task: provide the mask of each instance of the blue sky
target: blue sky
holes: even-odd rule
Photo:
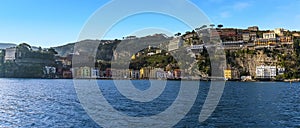
[[[24,42],[37,46],[48,47],[61,45],[76,41],[81,30],[88,19],[96,11],[111,1],[107,0],[2,0],[0,3],[0,42],[7,43],[14,43],[18,44]],[[288,0],[284,1],[280,0],[199,0],[189,0],[203,11],[214,24],[222,24],[226,27],[230,27],[245,28],[253,25],[257,25],[262,29],[271,29],[281,27],[292,30],[300,30],[300,8],[299,10],[300,0]],[[168,16],[151,14],[145,14],[143,15],[137,15],[126,18],[119,23],[107,33],[106,38],[111,39],[117,38],[119,39],[143,28],[152,26],[157,27],[162,27],[171,33],[181,32],[183,33],[190,28],[177,20]],[[128,2],[131,6],[135,5]],[[115,14],[119,11],[117,8]],[[158,20],[151,20],[153,19],[160,19]]]

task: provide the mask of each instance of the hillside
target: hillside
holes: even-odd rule
[[[62,46],[54,47],[53,47],[60,57],[61,56],[66,56],[70,53],[73,53],[74,49],[75,43],[70,43]]]
[[[131,55],[139,51],[135,51],[137,50],[143,50],[140,48],[145,48],[149,46],[156,46],[157,44],[161,44],[170,40],[171,38],[166,37],[160,34],[155,34],[157,35],[148,36],[134,39],[126,40],[85,40],[56,47],[52,47],[58,52],[58,55],[62,56],[66,56],[71,53],[76,53],[76,52],[83,53],[87,53],[92,56],[94,56],[92,54],[96,52],[95,50],[94,52],[96,44],[98,46],[97,53],[97,59],[102,60],[109,61],[112,59],[113,55],[113,50],[117,50],[119,55],[120,54],[131,54]],[[77,47],[75,52],[74,50],[75,45]]]

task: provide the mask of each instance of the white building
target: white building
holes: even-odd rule
[[[264,79],[267,78],[271,78],[276,77],[276,66],[268,66],[260,65],[262,66],[257,66],[256,69],[256,78],[260,78]]]
[[[56,68],[54,67],[49,66],[45,66],[43,70],[44,75],[55,74],[56,72]]]
[[[274,32],[270,32],[268,33],[263,33],[263,39],[275,39],[276,38],[276,34]]]
[[[204,45],[205,44],[200,44],[202,45],[192,45],[189,47],[187,49],[188,52],[192,52],[196,54],[198,54],[203,51]]]
[[[284,35],[284,31],[286,31],[282,28],[276,28],[275,30],[274,28],[274,33],[280,36],[283,36]]]
[[[126,69],[111,69],[112,77],[115,78],[119,79],[128,78],[130,77],[130,70]]]
[[[227,47],[243,47],[244,43],[244,41],[225,41],[227,42],[222,42],[222,46]]]
[[[146,54],[148,55],[146,56],[152,56],[156,54],[157,53],[151,52]]]
[[[98,68],[96,68],[92,67],[91,70],[91,78],[99,78],[100,77],[100,73]]]
[[[151,70],[150,69],[150,73],[149,78],[152,79],[161,79],[165,78],[164,72],[165,73],[163,68],[155,68]]]
[[[162,71],[157,71],[156,74],[156,78],[159,79],[166,79],[167,77],[167,75],[165,71],[161,70]]]
[[[244,33],[242,34],[243,40],[244,41],[248,42],[250,39],[250,34],[248,33]]]
[[[283,75],[285,72],[285,68],[277,68],[278,75]]]
[[[12,61],[16,59],[16,54],[17,50],[16,47],[11,47],[13,48],[6,48],[5,53],[5,61]]]

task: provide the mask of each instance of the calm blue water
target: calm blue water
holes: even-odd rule
[[[209,83],[205,82],[201,82],[198,96],[194,105],[186,117],[179,122],[175,127],[300,127],[300,83],[282,83],[268,82],[262,83],[258,82],[254,83],[230,82],[226,82],[225,90],[219,104],[214,112],[209,119],[202,123],[198,123],[198,117],[202,106],[209,88]],[[0,79],[0,127],[77,127],[81,128],[86,127],[100,127],[86,113],[82,107],[77,97],[72,80],[56,80],[10,79]],[[134,102],[121,95],[114,86],[112,81],[98,81],[101,90],[112,106],[119,111],[130,116],[140,117],[144,117],[158,114],[170,106],[177,96],[180,85],[179,81],[169,81],[162,95],[153,101],[148,103]],[[146,90],[151,84],[147,81],[133,81],[134,85],[141,90]],[[118,123],[117,121],[111,123]]]

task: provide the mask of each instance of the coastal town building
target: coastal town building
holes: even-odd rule
[[[273,32],[269,32],[267,33],[263,33],[263,39],[276,39],[276,34]]]
[[[278,75],[283,75],[285,72],[285,68],[279,67],[278,66],[277,71]]]
[[[259,27],[257,26],[252,26],[247,28],[249,29],[247,30],[252,31],[259,31]]]
[[[56,72],[56,68],[54,67],[49,66],[45,66],[43,70],[44,79],[45,78],[55,78]]]
[[[140,70],[130,70],[130,72],[129,77],[133,79],[139,79],[140,77]]]
[[[225,70],[224,71],[224,78],[227,79],[232,79],[232,70],[231,69],[227,69]]]
[[[96,68],[92,67],[91,70],[91,78],[99,78],[100,77],[99,68]]]
[[[182,75],[181,76],[182,72],[180,69],[176,69],[169,71],[164,71],[164,68],[144,67],[139,70],[127,69],[114,69],[108,68],[104,71],[102,71],[98,68],[94,68],[94,67],[91,68],[86,66],[83,67],[79,67],[72,69],[69,71],[64,73],[63,78],[71,78],[72,76],[72,72],[75,72],[74,77],[75,78],[82,78],[86,79],[95,78],[103,78],[122,79],[180,79]]]
[[[161,54],[162,52],[162,50],[160,49],[158,49],[156,50],[155,51],[156,54]]]
[[[143,79],[149,79],[151,77],[154,77],[153,74],[152,72],[152,76],[150,76],[151,69],[152,70],[155,68],[151,67],[144,67],[140,69],[140,78]]]
[[[17,53],[17,48],[16,47],[12,47],[10,48],[6,48],[5,51],[5,55],[4,59],[5,63],[7,61],[14,61],[16,59]]]
[[[173,71],[174,75],[175,80],[176,79],[180,79],[181,77],[181,70],[180,69],[176,69]]]
[[[75,72],[76,72],[75,78],[91,78],[91,68],[89,67],[85,66],[83,67],[75,68]]]
[[[243,33],[242,35],[243,41],[248,42],[250,39],[250,33]]]
[[[294,49],[294,41],[292,36],[280,36],[279,39],[280,44],[278,45],[282,46],[280,47],[285,49],[289,51],[290,51]]]
[[[276,72],[277,74],[276,70],[276,66],[268,66],[260,65],[262,66],[257,66],[256,69],[256,78],[259,79],[270,79],[275,77],[277,76]]]
[[[194,54],[200,54],[201,51],[202,53],[204,46],[204,44],[199,44],[201,45],[192,45],[189,47],[187,47],[187,51],[190,52],[192,52]]]
[[[61,62],[63,66],[71,66],[72,64],[72,56],[74,55],[70,54],[68,55],[66,56],[68,57],[55,56],[55,61],[57,62]]]
[[[166,78],[164,76],[166,75],[160,73],[164,73],[164,69],[162,68],[154,68],[150,71],[150,75],[149,78],[152,79],[159,79]]]
[[[222,42],[222,47],[223,45],[224,49],[239,49],[244,46],[245,42],[241,40],[242,41],[230,41]]]
[[[157,53],[151,52],[146,54],[148,55],[146,56],[152,56],[156,54]]]
[[[275,28],[274,31],[274,33],[278,35],[279,36],[284,36],[284,31],[286,31],[282,28]]]
[[[69,79],[73,78],[72,71],[70,70],[67,70],[63,71],[63,78],[65,79]]]
[[[157,72],[163,70],[162,68],[153,68],[150,70],[149,79],[157,79]]]
[[[277,39],[275,38],[263,39],[265,38],[258,38],[254,41],[255,47],[256,49],[263,48],[269,48],[273,47],[274,48],[277,44]]]
[[[238,29],[230,28],[226,28],[222,29],[219,33],[219,35],[222,41],[237,41],[237,35],[238,37],[237,30]]]
[[[112,76],[112,69],[111,68],[107,68],[105,71],[105,77],[107,78],[111,78]]]
[[[250,32],[249,34],[250,38],[250,42],[252,42],[256,40],[257,38],[257,33],[255,32]]]
[[[227,80],[235,80],[240,79],[240,75],[238,70],[236,69],[225,69],[224,72],[224,78]]]
[[[292,36],[280,36],[279,39],[281,43],[293,43],[293,39]]]
[[[159,79],[166,79],[167,77],[167,76],[166,72],[162,69],[160,71],[159,69],[156,73],[156,78]]]
[[[130,78],[130,70],[128,69],[111,69],[112,77],[112,78],[117,79],[125,79]]]
[[[6,48],[5,51],[4,62],[12,61],[16,63],[17,64],[26,65],[28,66],[34,64],[39,64],[45,66],[53,65],[55,61],[54,59],[54,55],[51,52],[47,51],[40,51],[41,49],[38,51],[33,51],[29,45],[24,43],[16,47],[14,47]],[[42,71],[42,69],[39,70]]]
[[[167,71],[166,74],[167,79],[174,79],[174,75],[172,71]]]

